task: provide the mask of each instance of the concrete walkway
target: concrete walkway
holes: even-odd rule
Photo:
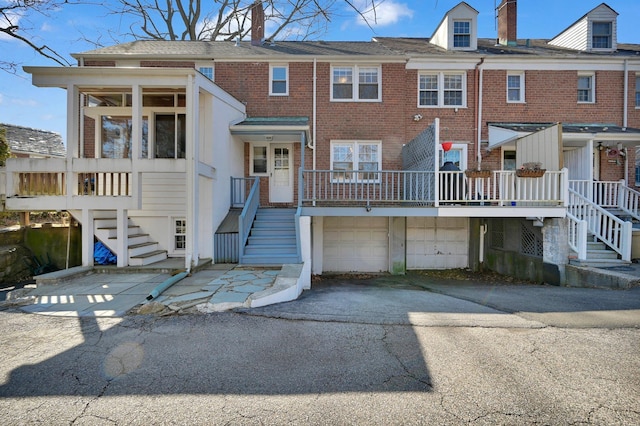
[[[60,272],[38,277],[38,285],[33,285],[11,292],[3,304],[18,306],[25,312],[45,315],[83,317],[120,317],[130,312],[165,314],[191,311],[210,312],[224,311],[240,307],[256,307],[293,300],[299,295],[299,280],[303,265],[285,265],[281,268],[247,268],[234,265],[211,265],[192,274],[172,285],[155,298],[150,297],[151,292],[175,274],[157,269],[139,269],[130,272],[95,270],[80,268],[75,271],[77,275],[71,278],[64,278]]]

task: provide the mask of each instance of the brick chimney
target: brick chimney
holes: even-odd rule
[[[517,0],[502,0],[498,8],[498,44],[503,45],[513,46],[517,45]]]
[[[251,44],[255,46],[262,45],[264,38],[264,28],[265,20],[264,9],[262,3],[263,2],[259,0],[255,1],[251,7]]]

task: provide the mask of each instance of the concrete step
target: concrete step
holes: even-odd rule
[[[587,259],[618,259],[618,253],[612,250],[606,249],[596,250],[592,250],[588,249],[587,252]]]
[[[130,257],[129,260],[129,266],[142,266],[147,265],[161,261],[167,259],[167,252],[164,250],[157,250],[155,251]]]
[[[105,237],[111,239],[113,238],[117,238],[117,227],[113,226],[114,227],[105,227],[95,228],[96,234],[104,233],[107,236]],[[134,225],[129,225],[127,231],[127,235],[137,234],[141,234],[141,227]]]
[[[620,259],[590,259],[584,260],[574,259],[570,259],[569,264],[576,266],[602,268],[618,266],[622,266],[632,264],[628,261],[624,261]]]

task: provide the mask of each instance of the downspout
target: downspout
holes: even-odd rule
[[[482,224],[481,226],[480,224],[479,246],[479,265],[481,268],[484,262],[484,251],[485,239],[485,235],[487,232],[487,226],[486,224]]]
[[[627,128],[628,112],[628,61],[626,58],[624,61],[624,87],[623,106],[624,110],[623,111],[623,127]]]
[[[475,93],[476,109],[477,113],[475,119],[475,128],[477,131],[477,170],[481,170],[482,155],[481,152],[481,137],[482,129],[481,125],[482,121],[482,87],[483,71],[481,67],[484,62],[485,58],[483,56],[475,67],[475,83],[476,87]]]
[[[317,60],[318,59],[314,58],[313,63],[313,93],[312,100],[313,104],[312,106],[313,110],[312,115],[312,124],[313,128],[312,133],[312,139],[308,145],[313,151],[313,170],[317,169],[316,168],[316,154],[315,150],[316,142],[316,135],[317,113]]]

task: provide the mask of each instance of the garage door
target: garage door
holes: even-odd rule
[[[373,217],[369,218],[357,217],[325,217],[323,228],[323,272],[371,272],[388,271],[389,258],[388,249],[388,217]]]
[[[468,267],[468,247],[469,243],[468,218],[407,217],[407,240],[406,253],[407,269],[441,269],[464,268]]]

